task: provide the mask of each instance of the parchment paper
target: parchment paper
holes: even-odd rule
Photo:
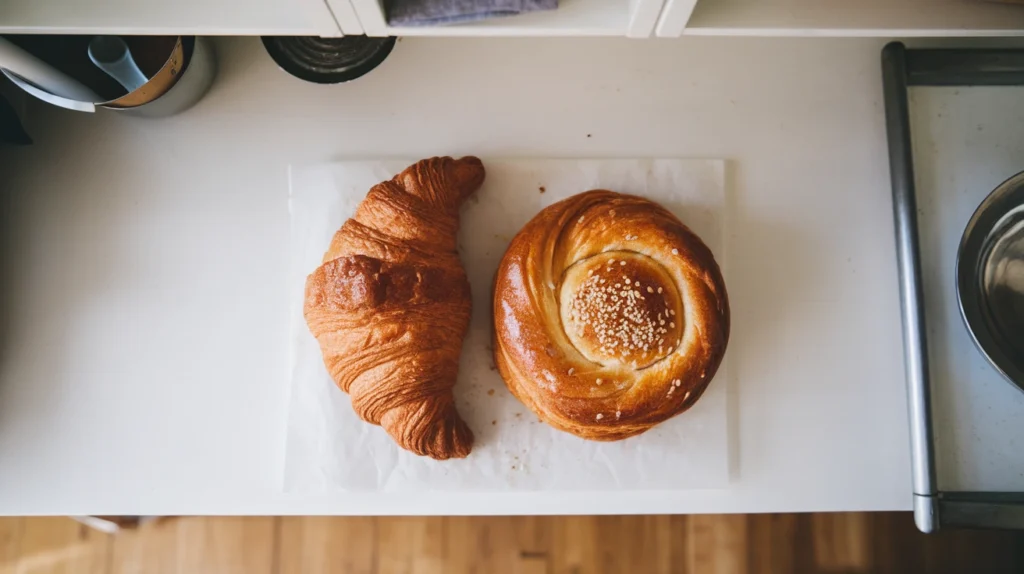
[[[493,364],[491,345],[491,290],[495,270],[512,236],[543,207],[584,190],[602,188],[642,195],[668,207],[709,245],[725,273],[723,161],[715,160],[642,159],[638,160],[507,160],[483,158],[487,174],[484,186],[463,207],[459,245],[473,293],[473,312],[470,330],[462,351],[458,382],[455,388],[456,405],[477,437],[472,453],[467,459],[438,462],[400,450],[380,427],[363,422],[353,413],[348,395],[338,389],[325,370],[318,345],[302,318],[304,280],[319,264],[332,236],[373,185],[391,177],[416,160],[347,161],[313,166],[292,166],[290,171],[292,352],[291,385],[284,487],[289,492],[451,490],[592,490],[712,488],[725,487],[729,480],[726,394],[729,356],[696,406],[638,437],[612,443],[588,442],[545,425],[509,393]]]

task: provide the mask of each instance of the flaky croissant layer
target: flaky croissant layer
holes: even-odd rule
[[[482,184],[485,173],[480,159],[468,157],[457,160],[446,157],[420,161],[388,181],[373,186],[353,216],[336,232],[320,266],[307,278],[304,313],[310,331],[318,339],[328,372],[340,388],[350,394],[354,411],[365,421],[381,425],[400,446],[412,452],[438,459],[467,457],[473,444],[473,434],[455,409],[453,393],[462,343],[469,325],[471,303],[469,283],[456,251],[459,205]]]

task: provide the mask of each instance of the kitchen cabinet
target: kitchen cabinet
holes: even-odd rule
[[[85,2],[70,0],[0,0],[0,33],[88,34],[93,33],[144,34],[255,35],[308,35],[337,36],[345,33],[359,33],[358,20],[343,18],[349,14],[343,10],[337,20],[323,0],[178,0],[171,2],[164,0],[92,0]]]
[[[674,37],[685,35],[744,36],[875,36],[879,37],[938,36],[1024,36],[1024,6],[1010,2],[974,0],[561,0],[558,10],[456,25],[430,27],[388,26],[381,0],[181,0],[173,3],[160,0],[97,0],[85,3],[68,0],[0,0],[0,33],[94,33],[240,35],[309,35],[332,36],[364,33],[374,36],[581,36]]]
[[[378,36],[390,35],[395,36],[626,36],[643,38],[651,35],[663,5],[663,0],[560,0],[558,9],[553,11],[535,12],[513,17],[492,19],[478,22],[440,27],[395,27],[387,25],[381,0],[327,0],[334,10],[336,6],[351,1],[367,35]]]
[[[786,36],[893,37],[1018,36],[1024,34],[1024,5],[981,0],[667,0],[655,30],[658,37],[676,37],[684,35],[739,36]]]

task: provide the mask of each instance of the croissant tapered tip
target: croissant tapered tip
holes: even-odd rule
[[[468,156],[457,159],[452,159],[450,165],[450,182],[455,188],[459,190],[460,198],[464,198],[468,196],[478,189],[482,183],[485,177],[485,170],[482,161],[478,158],[474,156]]]
[[[460,417],[452,403],[435,398],[406,404],[389,410],[382,416],[379,423],[400,446],[418,455],[440,460],[455,458],[465,458],[471,451],[474,440],[474,435],[464,420]]]

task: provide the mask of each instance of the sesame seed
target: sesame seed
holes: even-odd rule
[[[609,211],[610,216],[614,217],[616,215],[616,211],[613,209]]]
[[[609,265],[610,265],[614,264],[615,260],[616,259],[609,259],[608,264]]]
[[[676,248],[672,249],[672,254],[674,255],[678,255],[679,252],[678,249],[674,249]]]
[[[674,382],[674,385],[678,387],[681,386],[681,381],[680,379],[676,379]]]
[[[646,289],[647,292],[650,293],[654,293],[654,291],[652,287],[648,286]]]
[[[580,216],[578,220],[579,223],[583,223],[584,219],[584,216]]]
[[[671,316],[675,316],[675,311],[671,309],[669,309],[669,313]]]
[[[632,283],[630,279],[626,278],[625,280],[625,284],[628,285],[630,285]]]
[[[660,287],[657,289],[657,293],[661,294],[663,292],[663,288],[661,287]]]
[[[597,378],[596,381],[596,385],[600,385],[602,384],[602,380],[601,378]]]
[[[619,419],[621,415],[621,411],[616,411],[616,419]]]
[[[701,373],[701,374],[700,378],[703,379],[705,378],[706,374],[707,373]]]
[[[601,420],[603,418],[603,414],[599,413],[596,416],[596,420]]]
[[[620,266],[625,266],[626,264],[626,262],[624,261],[620,261]]]
[[[575,371],[575,369],[573,368],[569,368],[568,373],[568,375],[573,375]]]
[[[589,270],[588,271],[588,276],[592,276],[595,270],[591,269]]]
[[[630,361],[630,355],[648,352],[657,342],[659,328],[653,317],[653,309],[648,309],[638,288],[625,287],[620,283],[607,284],[597,276],[591,276],[583,281],[577,288],[569,305],[569,315],[576,332],[592,331],[602,353],[606,356],[616,356]],[[623,281],[633,284],[632,279],[624,276]]]
[[[684,396],[684,401],[688,399],[691,394],[691,392],[689,391],[687,391]]]
[[[675,328],[675,324],[674,322],[670,322],[669,324],[670,328]]]

